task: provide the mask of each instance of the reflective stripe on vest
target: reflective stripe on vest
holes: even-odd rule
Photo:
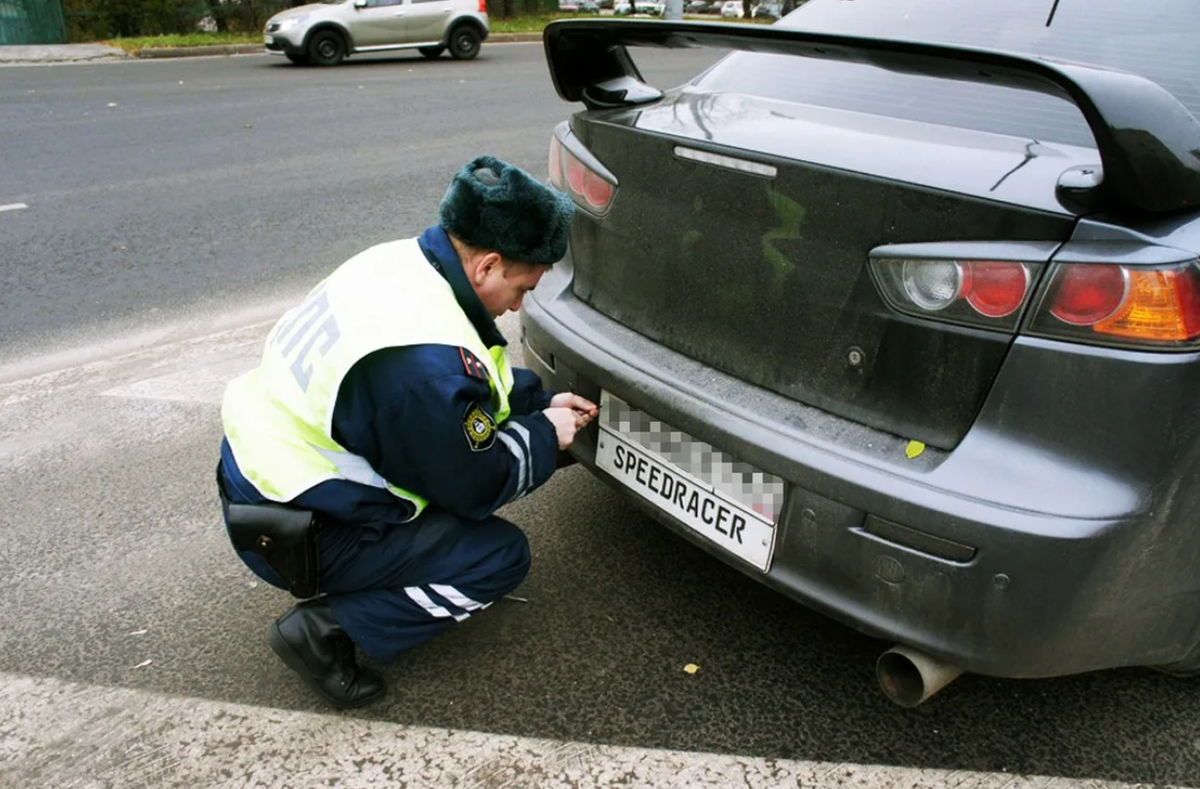
[[[502,346],[487,348],[455,299],[449,284],[428,262],[414,238],[375,246],[350,259],[319,284],[303,302],[285,314],[268,335],[259,367],[229,382],[221,410],[224,431],[241,472],[266,499],[285,503],[325,480],[342,479],[382,488],[415,505],[414,518],[428,503],[422,496],[387,483],[365,459],[348,451],[332,439],[332,416],[341,381],[357,361],[381,348],[433,344],[467,348],[481,360],[489,373],[493,412],[498,425],[508,418],[513,376]]]

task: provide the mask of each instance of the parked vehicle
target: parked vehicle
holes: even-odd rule
[[[744,5],[742,0],[725,0],[721,7],[720,15],[724,18],[743,18],[745,15]]]
[[[1192,0],[1158,0],[1152,14],[1128,0],[1061,2],[1010,0],[1000,5],[943,0],[813,0],[772,26],[612,20],[551,24],[544,38],[558,95],[585,107],[553,130],[549,178],[578,204],[569,253],[523,304],[525,359],[553,390],[573,390],[602,404],[601,416],[571,448],[576,457],[674,532],[775,590],[898,647],[881,656],[876,669],[887,695],[902,704],[918,704],[961,671],[1004,677],[1047,677],[1122,666],[1153,666],[1182,675],[1200,673],[1200,140],[1193,57],[1200,39],[1200,6]],[[736,50],[682,88],[663,91],[644,83],[633,59],[639,47],[700,46]]]
[[[490,31],[485,0],[334,0],[293,8],[271,17],[264,27],[264,44],[268,53],[284,55],[295,64],[336,65],[352,54],[417,48],[425,57],[436,58],[447,50],[454,59],[465,60],[475,58]]]
[[[685,5],[684,12],[692,14],[700,14],[709,12],[712,5],[708,0],[691,0]]]
[[[619,0],[614,7],[614,14],[619,15],[640,14],[656,16],[662,16],[665,11],[665,3],[654,0],[638,0],[634,3],[629,2],[629,0]]]
[[[782,6],[776,3],[766,2],[754,6],[751,13],[752,18],[759,19],[770,19],[772,20],[779,19],[782,13]]]

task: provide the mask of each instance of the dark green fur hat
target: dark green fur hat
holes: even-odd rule
[[[463,166],[454,177],[440,205],[440,225],[449,233],[473,247],[494,251],[510,259],[529,263],[552,264],[564,257],[568,244],[568,234],[575,206],[569,197],[541,183],[520,168],[490,156],[480,156]]]

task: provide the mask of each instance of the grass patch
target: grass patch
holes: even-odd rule
[[[569,13],[550,13],[552,14],[516,16],[505,19],[494,16],[489,17],[489,25],[492,33],[523,33],[530,32],[539,33],[543,31],[547,24],[558,19],[570,19],[595,18],[595,14]]]
[[[140,37],[119,38],[98,42],[119,48],[131,54],[135,54],[142,49],[152,48],[185,47],[238,44],[262,44],[262,32],[247,33],[202,33]]]

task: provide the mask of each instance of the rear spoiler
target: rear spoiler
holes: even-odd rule
[[[1060,181],[1060,196],[1090,203],[1089,195],[1101,196],[1101,202],[1148,212],[1167,212],[1200,205],[1200,124],[1174,96],[1152,81],[1133,74],[1103,68],[980,49],[817,33],[787,28],[717,23],[627,20],[562,20],[549,23],[544,32],[544,47],[555,88],[563,100],[583,102],[589,109],[631,106],[660,100],[662,92],[646,84],[626,48],[632,46],[729,49],[868,64],[890,71],[1019,88],[1064,97],[1079,107],[1093,134],[1101,160],[1102,175],[1083,171]]]

